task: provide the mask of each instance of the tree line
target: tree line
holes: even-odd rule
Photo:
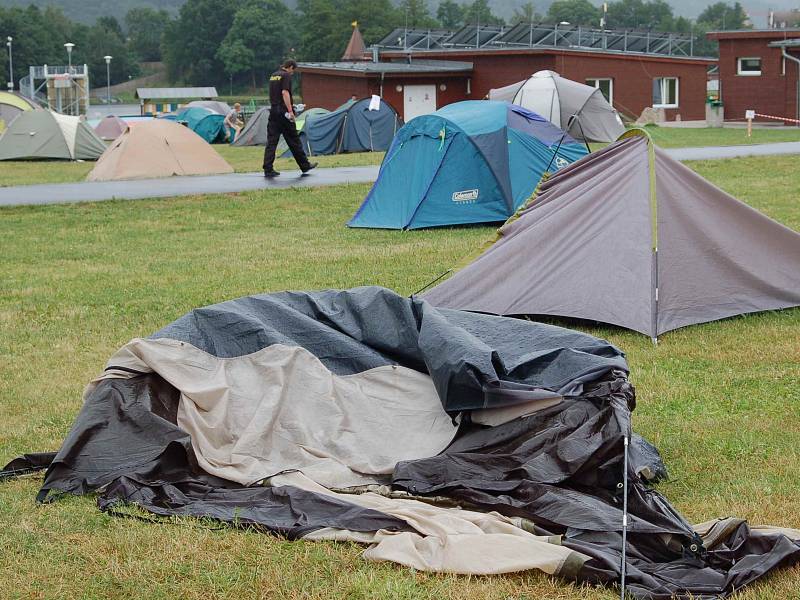
[[[426,0],[402,0],[398,5],[389,0],[297,0],[296,10],[290,10],[282,0],[186,0],[176,17],[163,10],[136,8],[129,11],[121,22],[113,17],[100,17],[92,26],[73,22],[58,8],[0,8],[0,36],[13,36],[15,82],[27,73],[29,65],[66,64],[65,42],[74,42],[73,64],[87,64],[93,81],[106,82],[105,55],[111,55],[111,84],[139,75],[141,62],[164,61],[172,82],[198,85],[262,86],[268,73],[285,57],[311,61],[339,60],[351,33],[351,23],[357,21],[367,44],[375,43],[396,27],[456,29],[465,25],[500,25],[520,23],[555,23],[599,27],[603,11],[588,0],[555,0],[542,15],[532,1],[518,8],[508,24],[492,12],[487,0],[473,0],[462,4],[453,0],[442,0],[435,11],[431,11]],[[716,43],[705,39],[706,31],[750,27],[740,2],[710,4],[694,22],[675,14],[666,0],[618,0],[607,3],[606,28],[631,28],[694,34],[697,38],[696,54],[717,55]],[[4,86],[8,68],[0,79]]]

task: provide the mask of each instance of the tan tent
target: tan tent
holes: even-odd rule
[[[97,164],[87,177],[87,181],[102,181],[167,177],[175,175],[203,175],[232,173],[233,169],[214,149],[199,136],[184,126],[168,120],[153,120],[129,129],[114,141],[98,160]]]

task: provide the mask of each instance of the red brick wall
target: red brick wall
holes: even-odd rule
[[[786,60],[786,75],[781,74],[782,55],[780,49],[767,47],[770,43],[774,38],[719,39],[720,54],[719,65],[721,91],[726,120],[744,120],[746,110],[752,109],[759,113],[777,116],[797,118],[796,94],[797,90],[797,64]],[[737,59],[743,57],[761,57],[761,76],[747,76],[737,75]]]
[[[332,110],[342,105],[354,94],[359,98],[363,98],[372,95],[369,79],[361,77],[344,77],[313,73],[302,73],[301,80],[301,92],[303,102],[309,107],[319,107]]]

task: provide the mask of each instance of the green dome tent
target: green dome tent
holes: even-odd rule
[[[80,160],[96,160],[105,151],[106,146],[84,119],[60,114],[44,109],[23,111],[11,124],[0,138],[0,160],[51,159]]]

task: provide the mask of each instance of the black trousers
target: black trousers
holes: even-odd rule
[[[265,172],[272,171],[275,158],[276,150],[280,136],[283,135],[292,154],[299,167],[304,170],[310,166],[308,158],[303,149],[301,141],[294,122],[289,120],[282,113],[276,114],[270,111],[267,130],[267,142],[265,148],[263,164],[263,168]]]

